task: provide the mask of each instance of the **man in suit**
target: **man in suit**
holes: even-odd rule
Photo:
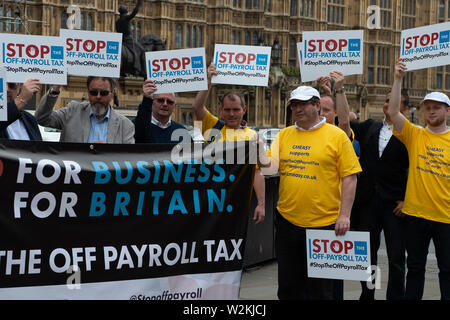
[[[29,102],[32,98],[34,93],[40,90],[40,83],[38,79],[27,79],[21,88],[20,83],[13,83],[11,82],[7,84],[7,107],[8,121],[0,121],[0,138],[8,139],[41,141],[42,137],[36,120],[33,115],[23,109]]]
[[[134,120],[135,126],[135,143],[176,143],[183,142],[183,138],[187,138],[190,140],[184,142],[193,142],[188,132],[183,125],[172,120],[171,117],[176,105],[175,94],[171,93],[153,94],[157,89],[155,84],[152,80],[148,79],[144,81],[143,88],[143,99],[141,104],[139,105],[137,115]],[[173,132],[178,129],[185,130],[185,134],[177,135],[177,138],[172,137]]]
[[[388,93],[383,108],[385,118],[382,122],[371,119],[361,122],[351,122],[350,124],[355,134],[355,139],[360,142],[360,163],[363,170],[359,177],[352,214],[352,227],[359,231],[370,231],[371,265],[377,265],[377,253],[380,243],[380,232],[384,231],[387,252],[389,264],[389,273],[387,293],[386,299],[402,299],[405,291],[405,258],[404,225],[402,210],[405,193],[409,162],[406,148],[397,138],[392,135],[393,125],[387,112],[391,93]],[[360,299],[373,300],[375,292],[373,282],[361,282],[362,292]],[[402,113],[406,112],[408,108],[409,98],[406,92],[402,92]]]
[[[35,114],[37,120],[40,125],[55,128],[62,130],[60,140],[61,142],[116,143],[123,143],[130,144],[134,143],[134,125],[128,118],[114,111],[110,104],[114,96],[114,83],[113,79],[104,77],[94,77],[90,76],[87,80],[88,95],[89,101],[85,102],[72,101],[65,107],[53,112],[53,108],[58,98],[60,86],[53,86],[43,97]]]

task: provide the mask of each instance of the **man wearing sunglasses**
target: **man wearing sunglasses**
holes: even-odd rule
[[[0,138],[18,140],[26,140],[41,141],[42,137],[36,120],[32,114],[24,110],[25,106],[31,101],[34,93],[40,90],[40,83],[38,79],[27,79],[21,88],[20,83],[13,83],[11,82],[7,83],[7,105],[8,121],[0,121]]]
[[[177,143],[182,142],[183,136],[190,137],[189,134],[183,125],[172,120],[171,116],[176,106],[175,95],[174,93],[168,93],[154,94],[157,88],[153,81],[149,79],[144,81],[143,88],[143,101],[139,106],[137,115],[134,121],[135,125],[135,139],[136,143]],[[176,139],[172,137],[173,132],[178,129],[186,130],[186,135],[177,135]]]
[[[91,76],[87,78],[88,100],[84,102],[72,101],[65,107],[58,110],[52,110],[58,98],[60,91],[60,86],[53,86],[44,96],[41,100],[35,115],[37,120],[40,125],[59,129],[62,131],[60,141],[62,142],[115,143],[123,143],[130,144],[134,143],[134,125],[128,118],[114,111],[111,105],[114,95],[114,79],[105,77],[95,77]]]

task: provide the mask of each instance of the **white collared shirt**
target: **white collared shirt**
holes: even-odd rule
[[[298,126],[296,122],[294,122],[295,126],[295,128],[304,131],[310,131],[320,127],[321,126],[326,122],[326,118],[325,117],[319,116],[320,122],[308,129],[305,129],[299,126]]]
[[[165,125],[160,122],[152,115],[151,119],[151,123],[161,128],[161,129],[165,129],[171,126],[171,118],[169,118],[169,120]]]
[[[389,141],[392,136],[393,132],[393,125],[389,125],[386,121],[386,117],[383,121],[383,125],[380,131],[379,138],[379,157],[381,157],[383,152]]]
[[[23,123],[20,119],[18,119],[12,123],[7,127],[7,131],[9,139],[16,140],[30,140],[30,138]]]

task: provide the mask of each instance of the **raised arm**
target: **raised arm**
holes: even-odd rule
[[[138,12],[142,4],[142,0],[138,0],[136,7],[134,9],[131,14],[128,15],[128,19],[130,20],[134,18]]]
[[[334,80],[334,87],[336,91],[336,109],[339,123],[339,127],[346,133],[348,137],[351,137],[351,132],[349,120],[349,107],[345,92],[343,91],[344,85],[344,75],[338,71],[334,71],[330,73],[331,80]]]
[[[388,108],[388,113],[391,120],[394,126],[395,132],[401,133],[405,121],[405,117],[401,114],[400,110],[401,96],[401,87],[402,79],[405,75],[407,70],[406,65],[399,57],[395,66],[394,81],[391,92],[391,95]]]
[[[208,68],[207,71],[208,86],[208,90],[199,91],[196,96],[192,106],[194,110],[197,120],[201,121],[205,116],[206,114],[206,101],[208,97],[211,86],[211,79],[213,75],[217,75],[216,67],[214,63],[211,63]]]

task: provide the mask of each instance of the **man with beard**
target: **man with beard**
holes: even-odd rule
[[[77,142],[100,143],[134,143],[134,125],[129,119],[118,113],[116,113],[110,104],[114,95],[114,83],[113,79],[105,77],[96,77],[90,76],[87,80],[88,95],[89,101],[82,102],[72,101],[65,107],[58,110],[53,111],[53,108],[58,98],[60,86],[54,86],[43,97],[35,114],[38,123],[43,126],[55,128],[62,130],[61,135],[60,142]]]
[[[401,83],[407,69],[405,64],[400,57],[395,66],[394,80],[388,110],[389,116],[394,126],[394,134],[406,147],[408,151],[410,166],[407,183],[404,204],[402,211],[405,215],[405,225],[407,260],[406,299],[417,300],[422,299],[424,287],[426,263],[430,240],[433,239],[439,271],[439,281],[442,300],[450,300],[450,173],[450,131],[446,123],[446,118],[450,113],[450,101],[446,94],[438,92],[433,92],[426,95],[422,102],[427,128],[420,128],[410,123],[400,112],[401,98]]]

